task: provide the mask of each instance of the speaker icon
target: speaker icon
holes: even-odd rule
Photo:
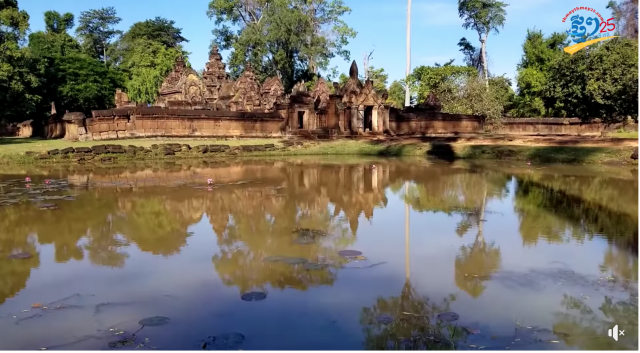
[[[608,336],[613,338],[616,341],[618,341],[619,336],[624,336],[624,330],[619,330],[618,325],[615,325],[612,329],[608,329]]]

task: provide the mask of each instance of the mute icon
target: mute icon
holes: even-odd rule
[[[618,341],[619,336],[624,336],[624,330],[619,330],[618,325],[615,325],[612,329],[608,329],[608,336],[613,338],[616,341]]]

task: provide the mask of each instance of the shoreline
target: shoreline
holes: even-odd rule
[[[574,164],[637,165],[637,161],[630,158],[637,146],[628,141],[614,145],[593,144],[593,139],[572,140],[571,144],[529,143],[523,139],[500,144],[489,139],[474,141],[449,141],[445,139],[431,140],[416,138],[369,139],[355,140],[350,139],[338,140],[303,140],[290,141],[278,139],[205,140],[155,139],[100,141],[80,143],[61,140],[38,140],[8,139],[0,139],[0,163],[18,165],[44,165],[94,163],[115,164],[138,161],[197,159],[241,159],[247,157],[330,156],[344,157],[349,156],[382,157],[424,157],[428,159],[449,161],[462,160],[490,160],[521,161],[549,164],[553,163]],[[117,146],[113,154],[105,150],[105,146]],[[202,146],[212,146],[211,151],[200,152]],[[75,153],[75,148],[83,148],[87,153]],[[173,147],[173,153],[165,152]],[[67,154],[59,154],[66,149]],[[91,147],[97,150],[92,152]]]

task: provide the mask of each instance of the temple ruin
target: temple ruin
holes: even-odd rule
[[[201,77],[192,69],[186,66],[182,57],[177,59],[173,70],[165,79],[160,88],[158,99],[155,106],[164,108],[240,112],[279,113],[283,120],[284,131],[293,132],[297,130],[321,130],[352,134],[371,133],[389,131],[389,107],[386,101],[386,95],[377,93],[373,88],[373,81],[367,80],[363,85],[358,76],[358,68],[355,60],[351,66],[349,80],[341,87],[336,83],[331,83],[336,92],[332,95],[329,83],[319,77],[312,90],[308,90],[304,82],[296,84],[289,95],[285,93],[281,80],[277,77],[267,78],[262,85],[257,81],[251,66],[247,65],[242,75],[235,81],[230,80],[225,70],[226,67],[216,45],[210,50],[209,60]],[[119,91],[116,96],[117,107],[131,106],[129,102],[122,98],[127,95]]]
[[[177,58],[173,69],[164,80],[159,89],[157,101],[152,105],[137,105],[130,101],[127,94],[119,90],[115,94],[116,109],[94,110],[89,118],[80,113],[63,118],[65,127],[65,138],[71,140],[96,140],[160,136],[189,137],[224,136],[257,137],[296,135],[312,135],[334,138],[342,136],[378,135],[400,133],[429,133],[474,132],[482,129],[482,118],[471,116],[441,113],[434,96],[430,98],[429,107],[418,107],[400,111],[389,106],[386,92],[377,92],[372,81],[368,79],[363,82],[358,78],[358,66],[354,60],[351,64],[348,81],[342,85],[319,78],[314,83],[311,88],[303,82],[297,83],[288,94],[279,77],[270,77],[260,83],[249,63],[238,79],[232,80],[227,73],[218,48],[214,45],[209,54],[209,58],[204,71],[200,74],[187,65],[182,57]]]

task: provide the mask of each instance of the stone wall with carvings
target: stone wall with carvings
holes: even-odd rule
[[[86,141],[145,137],[217,137],[221,136],[258,137],[272,137],[281,136],[284,129],[282,115],[277,112],[268,113],[250,112],[243,112],[183,110],[154,107],[147,108],[121,109],[94,111],[92,117],[81,119],[68,119],[67,123],[65,139],[69,140]]]

